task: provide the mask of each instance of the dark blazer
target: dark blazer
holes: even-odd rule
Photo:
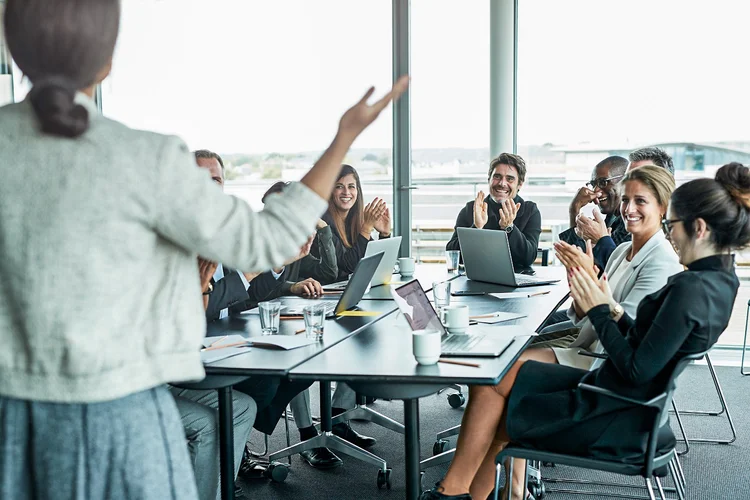
[[[354,271],[358,263],[364,256],[369,242],[372,238],[367,238],[360,234],[358,234],[351,247],[346,247],[343,243],[340,235],[335,225],[332,215],[328,211],[321,217],[331,229],[338,268],[338,273],[336,281],[347,280]],[[315,255],[318,256],[317,249]],[[311,251],[311,255],[315,252]]]
[[[609,214],[605,219],[606,226],[612,229],[612,235],[602,237],[594,246],[592,250],[595,261],[601,269],[605,269],[607,265],[609,258],[617,246],[626,241],[631,241],[632,237],[626,229],[621,216],[613,214]],[[585,241],[575,233],[575,228],[569,228],[559,234],[559,239],[568,243],[579,247],[585,251]]]
[[[582,382],[605,388],[634,399],[645,400],[664,392],[666,383],[676,364],[684,355],[702,352],[713,346],[728,324],[740,281],[734,272],[732,256],[708,256],[690,264],[688,270],[671,277],[662,289],[645,297],[639,305],[635,321],[625,314],[616,324],[610,317],[609,305],[596,306],[587,313],[609,357],[598,369],[587,371],[559,365],[531,362],[525,363],[519,371],[508,402],[508,433],[512,440],[550,450],[606,457],[626,461],[638,460],[646,450],[644,434],[653,415],[652,409],[634,406],[592,392],[578,390],[577,385]],[[672,442],[675,436],[665,431]]]
[[[213,321],[219,319],[220,311],[226,308],[230,308],[234,305],[248,300],[248,294],[241,277],[237,272],[228,268],[224,268],[224,277],[217,281],[212,280],[213,286],[213,291],[209,296],[208,304],[205,313],[207,322]]]
[[[541,228],[541,215],[537,206],[534,202],[523,200],[518,194],[513,200],[521,205],[514,222],[514,228],[508,236],[512,259],[516,273],[529,268],[536,258]],[[500,230],[499,213],[500,205],[495,202],[490,195],[484,198],[488,205],[488,221],[483,229]],[[475,201],[469,201],[459,214],[456,221],[455,228],[462,227],[474,227],[473,210]],[[446,250],[461,250],[456,229],[446,246]]]

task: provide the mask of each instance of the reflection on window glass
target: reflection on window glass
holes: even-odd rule
[[[389,89],[391,81],[391,2],[372,3],[331,0],[322,3],[299,0],[276,2],[221,0],[130,0],[124,2],[120,36],[111,77],[103,84],[103,113],[130,126],[181,136],[192,149],[208,148],[221,154],[227,165],[227,191],[243,198],[257,208],[262,194],[275,180],[298,180],[333,138],[341,113],[359,99],[371,84],[376,86],[376,95]],[[390,107],[359,139],[346,159],[361,172],[367,197],[390,195],[392,123]]]

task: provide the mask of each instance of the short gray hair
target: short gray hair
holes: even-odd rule
[[[223,173],[225,168],[223,161],[219,154],[206,149],[202,149],[194,151],[195,158],[196,160],[201,159],[216,159],[219,163]]]

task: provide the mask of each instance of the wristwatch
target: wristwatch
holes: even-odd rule
[[[618,303],[616,303],[613,309],[612,307],[611,310],[610,315],[612,318],[616,318],[617,316],[621,316],[624,312],[624,310],[622,306]]]
[[[510,234],[514,228],[514,226],[511,222],[511,224],[507,226],[504,230],[507,234]]]
[[[203,295],[210,295],[213,291],[213,286],[209,281],[208,285],[207,290],[203,292]]]

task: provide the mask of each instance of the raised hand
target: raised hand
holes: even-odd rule
[[[317,281],[311,278],[308,278],[294,284],[290,287],[290,292],[294,295],[308,297],[318,297],[323,295],[323,290],[321,284]]]
[[[576,232],[583,240],[591,240],[593,244],[596,244],[601,238],[610,234],[605,221],[598,207],[595,207],[593,211],[594,218],[593,220],[580,214],[576,218]]]
[[[309,236],[308,240],[300,247],[300,251],[297,256],[291,258],[284,262],[284,266],[288,265],[294,262],[303,258],[309,254],[310,250],[315,238],[315,233],[314,235]]]
[[[500,228],[505,228],[511,225],[515,220],[517,213],[520,208],[520,203],[516,203],[511,199],[506,199],[501,205],[499,212],[499,222]]]
[[[367,102],[374,92],[374,87],[370,88],[358,103],[345,112],[340,121],[339,126],[339,134],[352,141],[377,118],[381,111],[393,100],[397,99],[408,88],[409,82],[409,77],[405,75],[398,79],[389,92],[381,99],[370,105]]]
[[[571,296],[574,299],[576,306],[586,313],[596,306],[607,304],[612,308],[615,303],[613,298],[605,276],[598,280],[594,279],[586,272],[579,268],[574,268],[568,273]]]
[[[328,226],[328,224],[322,219],[318,219],[318,221],[316,224],[316,230],[320,230]]]
[[[218,266],[218,264],[214,262],[208,260],[198,256],[198,265],[201,287],[202,292],[206,292],[211,279],[215,273]]]
[[[591,202],[597,203],[598,199],[596,193],[592,190],[584,186],[579,189],[569,208],[570,227],[575,227],[576,223],[575,222],[581,208]]]
[[[374,229],[377,230],[381,237],[385,237],[390,236],[391,230],[391,219],[389,210],[386,205],[385,209],[379,219],[374,223]],[[385,203],[382,204],[385,206]]]
[[[361,233],[367,238],[369,238],[372,231],[380,218],[386,210],[385,202],[379,198],[375,198],[374,200],[366,205],[363,211],[363,223]]]
[[[488,220],[488,204],[484,201],[485,197],[483,191],[479,191],[475,200],[474,205],[473,218],[475,227],[481,229],[485,226]]]
[[[577,267],[585,271],[594,279],[598,279],[598,272],[594,262],[591,242],[587,240],[585,253],[578,247],[562,241],[554,243],[554,247],[556,256],[569,272],[573,269]]]

